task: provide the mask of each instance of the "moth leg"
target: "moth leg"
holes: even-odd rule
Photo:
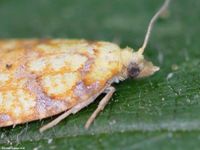
[[[112,87],[108,87],[105,91],[107,94],[105,96],[100,102],[97,108],[90,117],[87,121],[85,125],[85,128],[88,129],[97,116],[100,112],[101,111],[102,111],[107,104],[111,98],[114,92],[115,92],[115,88],[111,86]]]
[[[72,113],[72,109],[69,110],[59,116],[55,119],[49,123],[43,126],[38,130],[41,132],[42,132],[50,128],[51,128],[56,125],[61,121]]]
[[[40,132],[42,132],[50,128],[51,128],[56,125],[61,121],[67,117],[71,114],[75,114],[82,109],[87,106],[95,100],[97,96],[98,97],[104,90],[105,92],[105,89],[102,89],[101,91],[89,100],[87,101],[83,101],[85,102],[80,103],[77,105],[73,107],[59,116],[55,119],[49,123],[40,128]]]

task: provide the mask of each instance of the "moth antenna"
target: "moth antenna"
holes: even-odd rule
[[[145,37],[143,44],[141,48],[139,48],[138,52],[141,56],[142,55],[146,47],[149,40],[150,35],[155,22],[156,22],[156,21],[167,9],[169,5],[170,1],[171,0],[165,0],[165,1],[158,11],[156,13],[152,18],[149,23]]]

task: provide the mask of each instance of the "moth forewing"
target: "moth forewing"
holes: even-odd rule
[[[40,119],[55,115],[71,108],[82,102],[86,101],[92,98],[108,85],[108,81],[119,74],[122,68],[120,61],[120,48],[114,44],[106,42],[93,42],[93,43],[83,40],[47,40],[43,41],[37,40],[15,40],[15,48],[8,45],[13,44],[13,40],[5,40],[0,42],[0,47],[1,51],[0,56],[0,68],[0,126],[6,126]],[[16,60],[16,51],[20,52],[19,53]],[[6,67],[9,64],[13,66],[10,68]]]

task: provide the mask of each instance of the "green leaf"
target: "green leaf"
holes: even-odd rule
[[[37,131],[41,126],[47,123],[55,117],[22,125],[19,125],[14,128],[10,127],[0,129],[0,149],[9,148],[19,148],[40,150],[41,149],[131,149],[179,149],[183,150],[192,149],[199,149],[200,143],[200,62],[199,42],[198,38],[200,34],[200,9],[196,6],[200,6],[200,1],[194,0],[173,0],[170,5],[169,16],[165,19],[159,19],[152,33],[151,39],[145,52],[145,56],[159,66],[161,70],[151,77],[139,80],[127,80],[118,84],[114,85],[117,90],[110,102],[96,120],[89,130],[84,130],[84,124],[88,118],[98,105],[100,97],[92,104],[78,113],[69,117],[60,123],[55,127],[41,134]],[[128,46],[137,49],[142,43],[149,20],[164,0],[152,0],[148,1],[144,0],[109,0],[31,0],[0,0],[0,38],[44,38],[48,37],[57,38],[71,38],[95,40],[104,40],[118,43],[122,47]]]

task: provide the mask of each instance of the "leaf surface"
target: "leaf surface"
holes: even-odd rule
[[[27,149],[111,149],[182,149],[198,149],[200,145],[200,72],[200,55],[198,38],[200,34],[200,9],[196,6],[200,6],[200,1],[194,0],[174,0],[171,4],[168,17],[159,19],[154,29],[149,43],[145,52],[145,56],[159,66],[161,70],[151,77],[139,80],[127,80],[118,84],[114,85],[117,90],[110,102],[96,120],[89,130],[84,130],[84,124],[89,116],[94,111],[102,97],[99,97],[95,102],[85,109],[74,115],[72,115],[60,123],[55,127],[41,134],[38,131],[39,127],[51,121],[54,117],[44,120],[28,123],[23,125],[19,125],[14,128],[9,127],[0,129],[0,149],[4,147],[23,147]],[[147,26],[150,19],[162,3],[162,0],[137,0],[133,1],[129,0],[113,0],[109,1],[105,0],[61,0],[57,1],[49,0],[9,0],[0,0],[0,38],[70,38],[108,41],[117,43],[122,47],[128,46],[137,50],[142,43]]]

